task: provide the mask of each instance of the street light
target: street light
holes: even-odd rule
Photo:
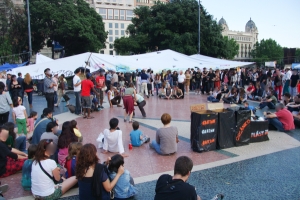
[[[200,17],[201,13],[201,9],[200,0],[199,0],[199,4],[198,7],[199,5],[198,14],[198,52],[200,55],[200,26],[201,18]]]
[[[29,62],[30,64],[30,59],[32,55],[32,48],[31,37],[31,33],[30,18],[29,4],[29,0],[26,0],[27,8],[28,24],[28,31],[29,47]]]

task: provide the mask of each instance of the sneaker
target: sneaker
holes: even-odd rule
[[[145,143],[149,143],[150,142],[150,138],[148,138]]]
[[[102,109],[104,109],[104,107],[100,105],[99,107]]]

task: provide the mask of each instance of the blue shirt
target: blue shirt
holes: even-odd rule
[[[143,133],[139,130],[134,130],[130,132],[130,137],[132,146],[138,147],[141,146],[141,142],[140,137],[142,134]]]
[[[46,128],[48,123],[51,122],[53,122],[53,119],[47,118],[41,118],[35,122],[35,127],[32,137],[32,144],[34,144],[38,145],[38,144],[40,141],[41,136],[45,131],[46,133]]]
[[[148,82],[148,78],[149,78],[147,74],[143,73],[141,75],[141,82],[143,83],[147,82],[146,83]]]
[[[249,107],[245,107],[245,109],[249,110],[253,110],[251,111],[255,110],[255,107],[251,106],[247,106]]]
[[[24,190],[30,191],[31,189],[31,176],[32,166],[33,160],[31,159],[29,159],[25,161],[22,168],[22,176],[21,183]]]

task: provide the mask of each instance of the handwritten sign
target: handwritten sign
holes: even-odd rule
[[[194,104],[196,105],[191,105],[190,108],[191,112],[197,112],[207,110],[206,108],[206,104]]]
[[[224,109],[224,104],[222,103],[207,103],[207,106],[208,110],[219,110]]]

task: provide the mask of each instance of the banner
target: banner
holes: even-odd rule
[[[219,112],[218,113],[218,123],[219,125],[218,130],[217,145],[217,149],[221,149],[233,147],[235,145],[236,125],[235,116],[235,112],[233,111],[227,110],[223,110]]]
[[[269,140],[268,135],[269,130],[268,129],[268,121],[251,121],[250,126],[251,138],[250,142],[252,143],[257,142],[267,141]]]
[[[191,147],[195,152],[199,152],[215,150],[216,148],[216,144],[218,128],[218,114],[213,112],[207,111],[203,111],[205,112],[193,112],[191,115],[191,133],[190,137]]]
[[[250,127],[251,119],[251,111],[249,110],[238,110],[240,111],[236,111],[236,127],[237,127],[235,139],[235,145],[237,146],[248,145],[250,141],[251,133]]]

